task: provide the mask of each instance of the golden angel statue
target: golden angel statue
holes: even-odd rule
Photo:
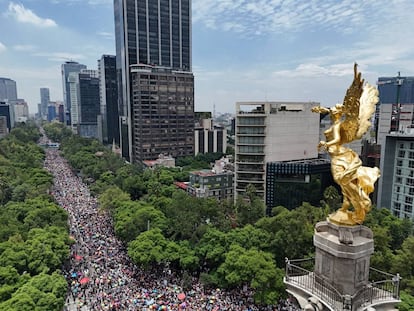
[[[377,167],[372,168],[362,166],[362,162],[356,152],[346,146],[346,144],[359,139],[366,133],[371,124],[371,118],[378,100],[378,90],[361,79],[361,74],[357,70],[357,63],[354,66],[354,79],[351,85],[348,89],[342,104],[338,104],[331,108],[316,107],[312,108],[312,112],[325,113],[329,113],[331,120],[331,127],[324,132],[326,140],[319,143],[318,148],[326,150],[330,156],[331,160],[331,172],[336,183],[341,187],[343,198],[342,207],[334,213],[329,216],[328,220],[339,225],[345,225],[350,226],[360,224],[365,220],[366,213],[371,209],[371,202],[369,195],[374,189],[374,184],[381,174]]]

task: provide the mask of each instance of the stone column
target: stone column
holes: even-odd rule
[[[368,228],[362,225],[352,226],[342,226],[334,224],[328,221],[316,223],[314,238],[314,245],[316,249],[314,272],[318,280],[328,283],[334,287],[343,295],[354,295],[360,288],[369,283],[369,277],[370,257],[374,250],[374,244],[372,231]]]

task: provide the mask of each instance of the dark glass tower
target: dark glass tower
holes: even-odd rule
[[[174,156],[194,155],[194,124],[190,132],[187,124],[194,123],[194,87],[193,76],[191,72],[191,0],[114,0],[116,44],[116,59],[118,82],[118,101],[121,118],[121,143],[124,156],[134,162],[138,162],[147,159],[152,159],[159,150],[167,150]],[[186,118],[186,123],[178,122],[182,127],[167,128],[166,131],[154,131],[153,142],[150,147],[142,145],[142,133],[139,129],[144,123],[149,124],[158,129],[170,123],[177,124],[177,115],[161,113],[163,105],[169,105],[170,109],[183,112],[179,118]],[[165,89],[163,82],[167,74],[171,79],[177,82],[173,87]],[[185,85],[181,85],[175,73],[184,73]],[[177,149],[177,138],[184,144],[181,148]],[[180,87],[184,87],[183,95],[177,96],[177,89],[181,92]],[[158,148],[158,141],[162,141],[163,148]],[[146,81],[145,74],[140,75],[146,71],[148,77]],[[155,135],[162,132],[162,138]],[[147,112],[150,105],[151,113]],[[147,89],[152,84],[151,90]],[[140,83],[132,83],[133,80]],[[169,137],[175,137],[169,141]]]
[[[103,55],[98,62],[100,79],[100,86],[101,104],[100,113],[102,117],[102,122],[103,142],[107,144],[111,144],[114,142],[119,145],[120,136],[119,131],[119,117],[117,95],[118,97],[118,91],[116,71],[116,57],[112,55]]]

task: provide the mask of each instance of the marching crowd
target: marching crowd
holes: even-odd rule
[[[222,291],[218,289],[210,290],[205,289],[196,279],[192,279],[192,288],[184,292],[180,284],[179,278],[169,269],[154,270],[150,272],[141,270],[133,264],[127,255],[125,245],[117,239],[114,233],[112,221],[107,212],[99,210],[97,199],[91,195],[87,187],[78,176],[74,174],[66,160],[61,157],[57,149],[46,149],[45,167],[54,175],[54,185],[52,193],[59,205],[69,213],[70,235],[74,242],[71,248],[71,260],[65,270],[65,276],[69,285],[67,307],[72,300],[76,305],[75,310],[112,311],[120,310],[125,311],[135,310],[146,311],[152,310],[189,311],[209,310],[214,311],[225,311],[285,310],[290,311],[300,310],[289,300],[281,300],[278,305],[267,308],[261,308],[253,304],[252,294],[248,289],[237,292]]]

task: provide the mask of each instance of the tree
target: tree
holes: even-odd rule
[[[27,267],[29,272],[36,274],[43,272],[53,271],[60,268],[64,260],[69,257],[69,247],[70,241],[68,236],[66,230],[56,227],[49,227],[45,229],[36,228],[29,231],[28,238],[25,243],[25,249],[27,253],[27,257],[28,263]]]
[[[396,254],[392,263],[392,267],[391,271],[394,273],[399,273],[402,278],[401,282],[402,288],[405,288],[409,294],[414,295],[414,236],[410,236],[404,241],[400,250],[397,250]]]
[[[142,202],[131,201],[124,203],[117,208],[114,214],[115,224],[115,232],[123,241],[128,242],[136,238],[141,233],[151,228],[158,228],[165,231],[167,224],[167,220],[164,214],[160,211],[149,205]]]
[[[314,227],[315,223],[319,219],[321,211],[320,209],[309,205],[305,205],[294,210],[290,211],[284,208],[278,208],[273,211],[278,213],[275,216],[261,219],[256,223],[256,226],[269,232],[271,236],[270,250],[275,257],[278,267],[283,267],[285,264],[285,258],[303,258],[314,251],[313,240]]]
[[[402,303],[398,304],[398,310],[401,311],[410,311],[414,310],[414,296],[404,291],[401,291],[400,295],[401,301],[401,302]]]
[[[114,186],[107,188],[99,197],[99,204],[100,208],[114,212],[116,208],[122,205],[123,203],[131,201],[129,194],[128,194],[120,189],[120,188],[116,186]]]
[[[225,255],[228,250],[229,245],[228,244],[227,235],[223,232],[213,227],[208,227],[208,228],[197,245],[196,250],[198,255],[204,263],[205,266],[210,269],[215,269],[225,260]]]
[[[134,240],[128,244],[128,254],[134,263],[146,269],[150,267],[151,265],[161,263],[165,259],[165,255],[164,251],[168,243],[168,242],[162,234],[160,229],[156,228],[142,233]]]
[[[15,292],[11,298],[0,304],[0,310],[13,310],[18,311],[22,310],[55,311],[59,311],[63,309],[67,288],[67,284],[65,278],[56,272],[50,275],[46,274],[41,274],[33,277]]]
[[[257,197],[255,187],[249,183],[246,190],[246,195],[244,198],[240,196],[237,198],[236,207],[236,213],[237,221],[238,225],[243,226],[247,224],[253,224],[261,218],[265,216],[265,206],[262,200]]]
[[[255,248],[246,249],[236,244],[231,246],[230,251],[226,254],[224,263],[218,268],[217,272],[224,287],[235,287],[245,284],[256,290],[255,295],[256,302],[269,304],[276,303],[284,291],[283,280],[283,271],[275,267],[272,255],[268,253],[259,250]]]

